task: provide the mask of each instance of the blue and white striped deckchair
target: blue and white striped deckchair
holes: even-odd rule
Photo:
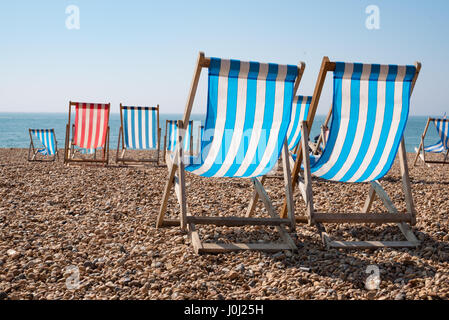
[[[307,204],[307,216],[302,219],[317,224],[327,246],[336,248],[415,247],[419,242],[405,223],[414,224],[416,220],[409,179],[403,136],[409,112],[411,92],[421,65],[409,66],[367,64],[338,62],[332,63],[325,57],[322,67],[321,75],[318,80],[317,89],[322,88],[327,70],[334,72],[334,82],[332,119],[328,141],[321,156],[310,159],[304,147],[308,137],[308,129],[312,124],[319,96],[311,104],[311,117],[303,124],[302,145],[302,155],[295,165],[293,178],[297,173],[300,163],[304,158],[304,183],[300,182],[303,197]],[[334,214],[314,212],[311,182],[311,174],[325,180],[348,183],[358,183],[367,182],[371,184],[371,190],[363,213]],[[408,241],[384,242],[352,242],[330,241],[321,224],[326,223],[388,223],[397,222]],[[407,206],[407,214],[399,213],[378,181],[388,173],[399,149],[401,151],[399,157]],[[388,213],[380,215],[368,214],[375,194],[380,197],[388,209]]]
[[[183,150],[176,151],[170,173],[157,223],[158,228],[165,224],[164,217],[167,206],[168,195],[173,181],[181,208],[181,218],[179,222],[182,228],[187,227],[190,232],[195,252],[222,252],[248,249],[269,251],[288,250],[296,250],[296,246],[282,225],[288,225],[294,229],[293,199],[290,192],[290,175],[288,165],[283,174],[286,179],[286,193],[290,201],[288,219],[277,218],[272,205],[261,183],[257,178],[263,176],[271,170],[283,152],[284,162],[288,156],[287,131],[290,122],[292,103],[303,68],[289,65],[267,64],[215,58],[205,58],[201,52],[184,116],[183,124],[188,121],[202,66],[209,69],[207,113],[200,154],[193,157],[186,167],[179,157]],[[272,217],[268,218],[212,217],[194,217],[188,214],[185,199],[185,190],[184,169],[193,174],[204,177],[250,178]],[[235,243],[231,244],[201,243],[194,224],[212,224],[226,226],[259,225],[275,225],[283,237],[284,243],[276,244],[249,244]]]
[[[176,148],[178,136],[178,120],[166,120],[166,136],[165,134],[166,150],[174,152]],[[184,138],[183,149],[184,152],[189,153],[191,152],[191,145],[193,141],[192,133],[193,121],[189,121],[189,124]]]
[[[37,159],[37,154],[41,154],[43,156],[53,156],[53,158],[45,161],[55,161],[56,157],[60,158],[59,157],[57,147],[57,143],[55,134],[54,129],[29,129],[30,140],[30,144],[28,156],[28,161],[36,161]],[[33,137],[37,138],[41,145],[41,147],[35,148]],[[37,161],[43,161],[43,159],[41,159]]]
[[[421,142],[419,148],[414,148],[417,154],[414,161],[414,165],[416,165],[419,156],[429,167],[429,164],[443,164],[449,163],[448,161],[446,161],[449,154],[449,119],[444,118],[429,118],[426,125],[424,132],[421,138]],[[430,123],[434,124],[437,131],[439,137],[439,141],[432,145],[424,146],[424,140],[428,130]],[[428,160],[425,154],[426,152],[431,153],[445,153],[444,161],[436,160]]]
[[[288,140],[288,146],[289,150],[293,152],[297,148],[298,144],[301,139],[301,131],[300,124],[304,121],[306,121],[309,112],[310,104],[312,100],[312,96],[296,96],[293,101],[292,111],[290,124],[288,128],[287,134]]]
[[[120,105],[121,126],[119,130],[119,137],[116,158],[116,162],[124,164],[127,163],[138,163],[142,164],[148,162],[154,162],[159,163],[160,138],[159,115],[159,104],[155,107],[127,106]],[[150,158],[125,158],[125,152],[128,150],[156,150],[156,157]]]

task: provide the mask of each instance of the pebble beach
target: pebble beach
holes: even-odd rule
[[[449,166],[435,165],[429,168],[419,161],[417,167],[411,166],[415,154],[408,154],[411,181],[417,214],[417,223],[412,229],[422,244],[416,249],[392,249],[345,251],[324,249],[315,227],[300,224],[296,226],[298,252],[265,253],[248,251],[236,253],[196,255],[187,234],[178,227],[156,229],[155,222],[166,181],[167,169],[163,164],[129,168],[117,166],[114,161],[115,152],[111,152],[109,167],[63,166],[61,151],[60,160],[53,163],[27,162],[27,149],[0,149],[0,299],[263,299],[402,300],[417,299],[432,300],[449,298]],[[220,216],[235,215],[244,216],[252,191],[251,181],[242,179],[206,179],[186,173],[188,210],[194,215]],[[366,184],[337,184],[313,178],[313,187],[316,210],[335,212],[361,211],[369,188]],[[229,242],[276,241],[280,238],[274,229],[263,227],[226,228],[200,226],[199,231],[203,241]],[[328,232],[335,240],[405,240],[396,225],[327,225]],[[397,160],[381,183],[400,212],[405,212],[405,204]],[[276,209],[280,209],[284,199],[283,180],[267,178],[266,189]],[[377,288],[366,288],[373,266],[378,272],[380,281]],[[180,214],[174,191],[167,208],[173,218]],[[296,214],[305,213],[304,203],[297,189],[294,194]],[[73,279],[74,269],[78,272],[79,284],[74,288],[67,285]],[[376,198],[373,212],[385,212],[382,202]],[[268,215],[260,201],[255,213],[259,217]]]

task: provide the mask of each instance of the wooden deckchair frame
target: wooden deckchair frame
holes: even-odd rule
[[[37,156],[40,150],[36,150],[36,149],[34,145],[32,134],[32,130],[34,129],[29,129],[30,143],[29,149],[28,152],[28,156],[27,160],[29,161],[44,162],[54,162],[57,158],[59,162],[59,154],[57,146],[57,142],[55,133],[54,129],[48,129],[53,132],[53,136],[55,147],[55,154],[49,159],[41,158],[43,159],[38,159]]]
[[[206,58],[203,52],[200,52],[198,58],[184,114],[183,120],[179,122],[178,127],[184,130],[179,130],[178,144],[172,161],[167,162],[169,174],[156,224],[157,228],[165,226],[171,226],[180,225],[181,229],[188,231],[191,239],[194,250],[197,254],[202,253],[220,253],[232,251],[249,250],[258,250],[270,252],[275,252],[281,250],[288,250],[297,251],[296,245],[284,227],[289,226],[291,231],[295,233],[295,223],[294,208],[290,176],[290,168],[287,164],[288,158],[287,138],[283,145],[284,174],[287,204],[288,208],[286,218],[280,219],[275,212],[271,202],[260,180],[256,178],[251,179],[255,189],[261,198],[271,218],[227,217],[196,217],[191,215],[187,210],[186,196],[184,163],[178,159],[183,159],[182,140],[188,124],[200,76],[202,68],[209,68],[210,64],[210,58]],[[276,228],[284,242],[282,243],[232,243],[228,244],[220,243],[202,243],[195,225],[199,224],[227,226],[232,227],[250,225],[260,225],[273,226]],[[181,208],[180,219],[172,220],[164,219],[167,207],[169,194],[173,185]],[[300,63],[298,76],[294,86],[294,93],[295,95],[305,67],[304,63]]]
[[[201,149],[201,141],[202,139],[201,132],[204,128],[203,124],[202,126],[201,124],[198,128],[198,133],[197,144],[196,151],[195,151],[197,156],[198,154],[199,156]]]
[[[148,163],[155,163],[159,165],[160,144],[161,130],[159,123],[159,104],[155,107],[148,107],[149,110],[156,110],[157,116],[157,142],[157,147],[156,149],[157,153],[155,158],[140,158],[136,159],[132,158],[126,158],[125,153],[127,149],[124,142],[123,109],[127,107],[122,105],[120,102],[120,115],[121,127],[120,125],[118,140],[116,156],[116,164],[120,163],[123,165],[144,165]],[[120,141],[121,143],[121,150],[120,147]]]
[[[326,117],[325,122],[321,126],[320,130],[320,134],[316,144],[313,149],[313,154],[316,154],[314,155],[321,153],[320,150],[320,146],[322,143],[324,149],[327,142],[326,132],[328,132],[329,131],[328,124],[332,115],[332,105]]]
[[[77,106],[75,102],[69,101],[69,109],[68,122],[66,126],[65,150],[64,153],[64,164],[68,165],[72,164],[81,165],[108,165],[109,161],[109,145],[110,129],[109,125],[110,111],[110,103],[106,104],[108,107],[108,126],[107,128],[105,144],[102,148],[102,159],[96,159],[96,151],[95,149],[94,159],[75,159],[74,142],[74,125],[70,127],[71,121],[71,106]],[[72,138],[70,138],[70,134],[72,131]]]
[[[164,145],[163,154],[163,158],[166,163],[167,163],[166,156],[167,158],[167,154],[168,148],[167,149],[168,132],[168,125],[170,122],[177,121],[178,123],[178,129],[180,128],[179,125],[179,120],[171,120],[167,119],[165,125]],[[192,130],[191,129],[189,155],[192,156],[193,156],[193,120],[188,121],[190,122]],[[168,152],[169,154],[170,152],[170,151]]]
[[[305,223],[316,226],[326,248],[351,249],[372,249],[388,247],[417,247],[420,243],[413,233],[408,224],[416,225],[416,213],[412,196],[405,146],[404,138],[402,137],[398,153],[407,213],[399,213],[391,200],[378,181],[370,182],[371,187],[363,209],[361,213],[327,213],[315,212],[313,201],[312,178],[309,158],[305,143],[308,139],[308,132],[312,126],[327,72],[335,71],[336,63],[330,61],[328,57],[324,57],[318,77],[307,120],[302,123],[302,142],[297,151],[297,157],[292,174],[292,188],[299,186],[301,195],[306,203],[306,215],[296,217],[296,222]],[[334,241],[329,237],[323,224],[331,223],[348,223],[352,224],[367,223],[383,224],[390,223],[396,223],[407,241]],[[381,199],[388,212],[380,214],[374,213],[369,213],[376,195]],[[415,62],[416,72],[411,85],[411,95],[421,68],[421,63]],[[284,201],[281,217],[286,217],[288,202]],[[301,162],[304,162],[304,177],[300,176]]]
[[[424,131],[421,137],[421,141],[419,147],[416,152],[417,153],[412,166],[416,166],[418,158],[422,158],[421,159],[429,168],[431,164],[441,164],[444,166],[445,164],[449,164],[449,161],[447,161],[449,154],[449,148],[445,154],[443,161],[435,160],[430,160],[426,159],[426,155],[424,143],[425,138],[428,131],[429,125],[436,120],[441,120],[449,123],[449,119],[438,119],[430,117],[429,117],[426,124]]]

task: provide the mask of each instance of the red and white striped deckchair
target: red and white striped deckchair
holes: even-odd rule
[[[110,103],[106,104],[91,103],[69,102],[69,114],[68,123],[66,129],[66,135],[64,159],[64,164],[75,163],[92,163],[107,164],[109,156],[109,124]],[[74,146],[84,149],[91,150],[102,149],[102,156],[98,160],[96,151],[93,158],[75,158]],[[72,127],[71,118],[72,105],[75,109],[75,119]],[[73,132],[70,132],[71,127]]]

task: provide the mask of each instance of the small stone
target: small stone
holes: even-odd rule
[[[9,256],[13,259],[15,259],[19,257],[20,255],[20,253],[13,249],[11,249],[7,250],[8,257]]]
[[[228,277],[229,280],[233,280],[239,277],[239,274],[237,272],[233,271],[229,272],[227,277]]]
[[[404,293],[402,292],[401,292],[397,294],[394,299],[397,300],[405,300],[406,297]]]
[[[236,268],[235,270],[239,272],[243,272],[245,269],[245,268],[244,264],[239,264]]]

